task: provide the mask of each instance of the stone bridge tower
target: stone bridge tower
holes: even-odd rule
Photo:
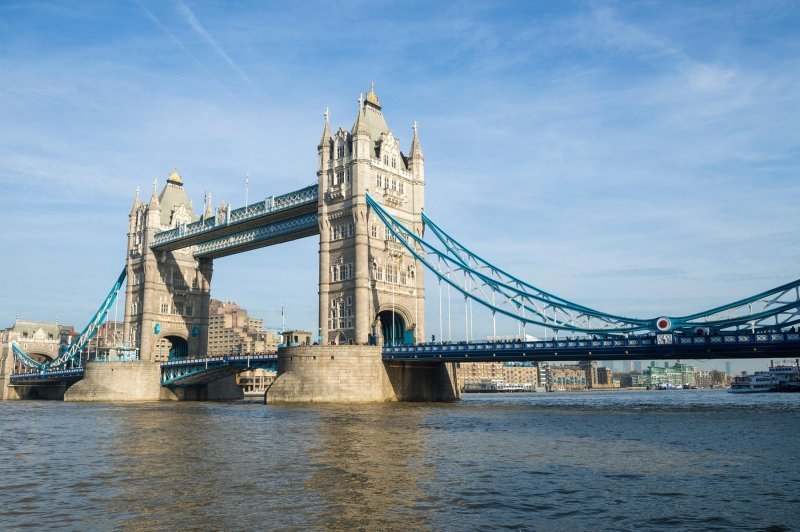
[[[199,220],[184,190],[181,176],[174,170],[168,177],[166,185],[158,196],[155,182],[149,204],[140,202],[138,191],[130,214],[126,265],[127,269],[127,280],[124,325],[124,337],[126,345],[138,348],[140,359],[147,361],[164,361],[171,357],[206,356],[208,317],[210,298],[210,284],[213,268],[211,259],[195,259],[191,247],[168,252],[154,252],[149,248],[157,232]],[[212,216],[209,206],[203,216]]]
[[[400,149],[400,143],[388,126],[373,87],[364,98],[360,98],[357,117],[350,132],[341,128],[331,133],[327,111],[322,137],[318,147],[319,161],[318,179],[319,185],[318,215],[320,235],[319,306],[320,335],[323,343],[411,343],[424,341],[424,288],[423,267],[392,235],[366,203],[366,192],[405,225],[421,236],[423,229],[421,214],[424,204],[424,159],[414,123],[412,142],[407,156]]]

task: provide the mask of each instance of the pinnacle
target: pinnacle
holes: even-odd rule
[[[330,113],[327,107],[324,114],[325,118],[325,122],[323,131],[319,146],[317,147],[322,147],[330,140],[331,136],[330,126],[329,121]]]

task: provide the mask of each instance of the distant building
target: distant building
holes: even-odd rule
[[[212,299],[210,304],[208,330],[208,356],[220,356],[232,354],[259,353],[270,353],[276,351],[279,339],[275,333],[263,330],[263,319],[249,317],[247,311],[231,300],[225,302]]]
[[[560,391],[620,388],[620,380],[614,376],[614,372],[608,367],[598,367],[595,362],[583,362],[578,364],[568,365],[552,365],[548,366],[547,388],[551,391]]]
[[[549,367],[548,384],[548,390],[553,391],[588,390],[588,382],[586,368],[582,365],[552,365]]]
[[[8,353],[11,353],[10,344],[15,341],[19,347],[32,358],[40,362],[45,362],[53,359],[58,356],[61,343],[61,328],[57,322],[48,322],[32,321],[16,319],[14,325],[0,332],[0,339],[4,347],[8,347]]]
[[[642,374],[645,386],[656,386],[660,385],[679,386],[697,386],[696,371],[695,367],[689,364],[681,363],[676,362],[671,368],[666,361],[664,367],[655,366],[655,362],[651,362],[651,366],[647,367]]]
[[[209,307],[208,344],[208,356],[217,356],[272,353],[276,352],[281,339],[277,333],[263,330],[263,319],[249,316],[248,312],[233,301],[222,301],[212,299]],[[236,381],[242,388],[246,396],[256,396],[263,395],[266,388],[276,377],[276,372],[263,369],[255,369],[237,374]]]
[[[501,390],[507,385],[519,389],[524,389],[532,391],[539,386],[539,369],[535,364],[527,363],[478,362],[480,363],[459,363],[457,369],[458,381],[464,390],[488,389],[489,384],[500,385],[497,389]]]

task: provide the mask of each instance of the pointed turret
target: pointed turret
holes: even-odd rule
[[[203,217],[206,219],[211,218],[213,217],[212,200],[212,194],[208,193],[206,198],[206,202],[205,209]]]
[[[422,151],[420,145],[418,138],[418,126],[415,120],[412,127],[413,131],[413,136],[410,150],[409,155],[410,158],[418,158],[424,160],[424,156]]]
[[[376,94],[374,90],[374,82],[371,82],[371,87],[369,91],[366,96],[366,102],[372,104],[380,110],[381,108],[379,99]]]
[[[136,193],[135,197],[130,214],[134,215],[137,210],[141,207],[140,193],[140,189],[137,185],[136,189]]]
[[[329,120],[330,113],[328,107],[324,113],[325,119],[324,128],[322,134],[320,142],[318,146],[320,150],[330,142],[331,138],[331,134]]]
[[[355,122],[351,131],[354,136],[359,135],[369,135],[369,129],[367,125],[364,109],[363,97],[360,94],[359,101],[359,111]]]
[[[408,168],[417,180],[424,181],[424,157],[418,137],[418,126],[415,120],[412,127],[413,131],[413,136],[408,159]]]
[[[148,206],[151,211],[155,209],[160,211],[160,202],[157,193],[157,179],[154,179],[153,185],[153,189],[150,201]]]

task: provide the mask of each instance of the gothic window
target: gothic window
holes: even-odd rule
[[[401,182],[399,182],[398,187],[399,192],[402,194],[404,193],[404,184],[401,180]]]
[[[184,310],[184,308],[183,303],[179,303],[175,302],[173,310],[175,311],[173,313],[176,315],[182,315]]]
[[[377,188],[382,188],[383,186],[383,176],[379,174],[377,176],[376,184]]]
[[[386,281],[390,283],[397,283],[397,276],[398,270],[396,265],[392,264],[386,264]]]
[[[345,178],[347,184],[351,183],[352,177],[352,171],[349,167],[346,171]]]
[[[344,144],[342,143],[340,144],[339,145],[337,151],[337,157],[341,158],[344,157]]]
[[[396,190],[397,186],[396,180],[394,179],[392,179],[391,182],[391,188],[393,191]]]
[[[133,302],[132,304],[131,313],[135,315],[140,313],[141,309],[141,300],[138,296]]]
[[[342,170],[338,170],[336,176],[336,183],[334,184],[340,184],[344,182],[344,175]]]
[[[180,270],[174,270],[172,273],[172,283],[174,287],[179,288],[186,288],[186,283],[182,273]]]
[[[373,238],[377,238],[378,234],[377,227],[378,226],[373,224],[371,227],[371,235]]]
[[[162,301],[160,305],[160,313],[163,314],[168,314],[170,309],[169,303],[165,302]]]
[[[405,285],[407,284],[407,273],[405,269],[401,269],[400,272],[400,284]]]
[[[345,301],[342,297],[332,299],[330,303],[329,316],[329,329],[341,329],[346,327],[347,323],[346,319],[347,313],[345,309]]]
[[[388,155],[384,155],[383,160],[384,164],[387,165],[389,164],[389,160]]]
[[[193,306],[189,305],[188,304],[185,308],[185,315],[190,317],[194,315],[194,311]]]
[[[396,168],[396,158],[394,157],[392,157],[392,163],[391,161],[392,168]]]

